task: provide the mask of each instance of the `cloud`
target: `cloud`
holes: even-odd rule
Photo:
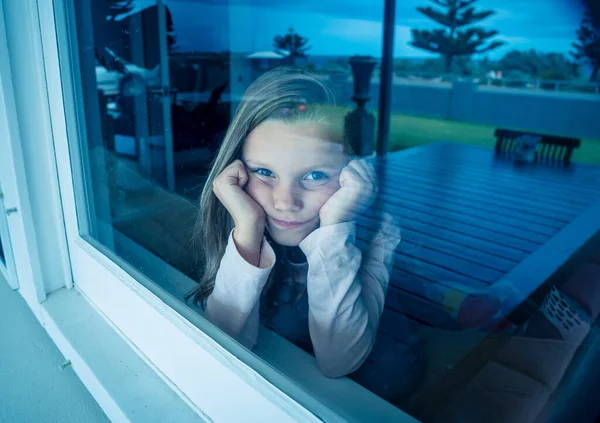
[[[326,36],[342,36],[350,39],[363,38],[361,37],[374,38],[381,37],[382,33],[382,24],[383,23],[369,20],[347,19],[330,19],[326,24],[321,33]]]
[[[334,42],[334,39],[345,40],[353,44],[354,48],[359,50],[356,54],[369,54],[377,57],[381,56],[382,40],[382,23],[365,20],[347,19],[328,20],[327,26],[321,33],[325,38],[330,37],[329,41]],[[408,44],[412,39],[410,26],[402,25],[395,26],[394,52],[394,56],[430,57],[432,54],[414,48]]]
[[[284,32],[291,24],[301,35],[309,37],[313,55],[336,55],[369,54],[377,57],[381,56],[382,36],[383,1],[378,1],[374,7],[372,0],[306,0],[293,2],[269,0],[165,0],[173,14],[177,39],[183,50],[213,51],[230,49],[235,51],[264,50],[271,48],[273,37]],[[522,49],[537,48],[558,51],[568,51],[581,17],[569,5],[570,0],[480,0],[477,4],[479,9],[494,9],[496,14],[482,22],[482,26],[500,31],[496,39],[506,41],[506,46],[491,52],[490,56],[501,55],[513,48]],[[438,25],[417,11],[415,7],[429,5],[429,0],[404,0],[397,3],[395,49],[395,56],[430,56],[430,54],[409,46],[411,28],[430,28]],[[146,4],[156,0],[142,0]]]

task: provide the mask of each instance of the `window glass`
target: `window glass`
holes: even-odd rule
[[[81,64],[82,99],[87,114],[85,133],[80,146],[86,178],[88,226],[82,229],[123,257],[133,261],[139,259],[136,248],[129,248],[130,240],[192,278],[197,280],[197,250],[191,245],[198,198],[216,152],[245,89],[260,75],[273,68],[284,65],[313,70],[319,78],[329,82],[339,108],[332,110],[341,118],[353,109],[352,74],[347,58],[354,54],[372,55],[375,60],[380,54],[382,5],[375,7],[357,4],[351,14],[335,16],[336,4],[324,6],[281,5],[258,2],[169,1],[160,3],[144,1],[105,1],[76,4],[79,60]],[[174,286],[163,274],[154,276],[154,281],[181,299],[191,286]],[[295,47],[291,58],[285,38],[306,40],[305,47]],[[349,29],[358,26],[364,27],[361,37]],[[274,46],[274,38],[283,37],[281,50]],[[356,38],[356,45],[349,45],[344,41],[349,37]],[[361,11],[368,11],[370,20],[361,19]],[[368,101],[366,109],[375,109],[375,101]]]
[[[380,194],[388,208],[400,219],[403,237],[386,301],[389,309],[400,310],[418,323],[421,355],[426,362],[423,376],[404,406],[421,421],[593,421],[599,410],[587,394],[574,399],[587,383],[575,375],[595,369],[596,327],[598,296],[595,281],[600,280],[598,229],[595,216],[600,204],[600,129],[596,115],[599,111],[598,55],[589,51],[592,45],[598,46],[600,30],[597,2],[549,1],[502,2],[483,1],[400,1],[396,24],[407,29],[404,38],[396,44],[393,74],[388,165]],[[383,331],[396,315],[386,308],[380,326]]]
[[[261,349],[257,331],[273,332],[281,343],[315,359],[322,377],[346,377],[422,421],[535,421],[542,418],[592,422],[598,410],[586,395],[574,395],[594,383],[597,370],[595,324],[600,309],[599,258],[600,166],[598,59],[592,46],[598,43],[598,15],[585,4],[566,1],[497,2],[490,0],[397,2],[391,75],[381,75],[384,1],[149,0],[85,0],[74,4],[77,46],[73,51],[79,86],[80,135],[72,149],[85,194],[78,198],[81,233],[128,262],[168,294],[188,304],[247,347]],[[388,155],[374,157],[379,122],[389,122]],[[391,77],[391,104],[379,103],[380,85]]]

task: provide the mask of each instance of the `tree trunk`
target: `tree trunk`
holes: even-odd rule
[[[600,70],[600,66],[594,66],[593,69],[592,73],[590,77],[589,82],[596,82],[598,79],[598,75]]]
[[[444,70],[445,74],[449,74],[450,73],[452,68],[453,56],[451,55],[446,55],[445,58],[445,66]]]

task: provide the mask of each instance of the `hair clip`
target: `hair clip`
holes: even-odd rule
[[[302,112],[306,111],[307,108],[306,104],[301,104],[297,106],[297,108],[291,109],[293,108],[285,107],[281,109],[281,113],[286,116],[290,115],[294,109],[296,109],[297,111]]]

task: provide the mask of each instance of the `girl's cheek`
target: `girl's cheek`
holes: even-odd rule
[[[250,197],[254,198],[254,197],[256,190],[256,182],[255,180],[251,175],[250,178],[247,184],[244,188],[244,190]]]
[[[270,188],[266,184],[259,180],[255,177],[251,176],[249,181],[245,188],[245,190],[250,197],[263,207],[265,198],[268,194],[268,189]]]
[[[316,206],[320,209],[339,188],[339,183],[337,186],[331,185],[324,187],[317,192],[314,198],[314,202]]]

